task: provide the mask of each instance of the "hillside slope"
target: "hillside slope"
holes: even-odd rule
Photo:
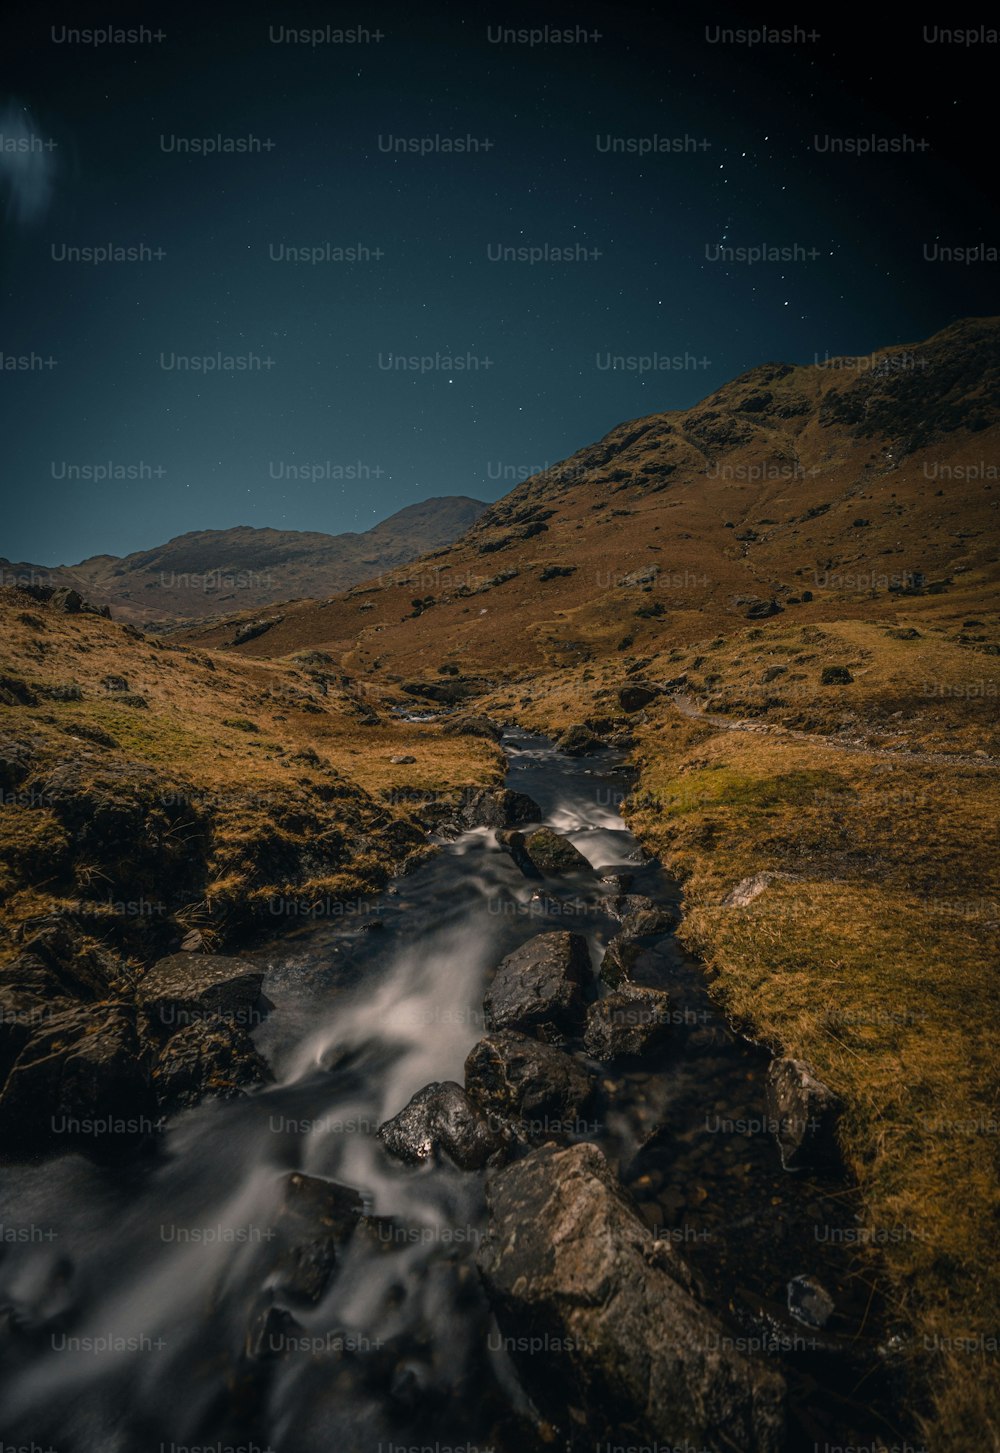
[[[772,363],[754,369],[689,410],[629,421],[553,469],[532,477],[486,511],[465,537],[385,579],[376,579],[330,600],[291,607],[270,634],[242,647],[251,654],[280,654],[311,644],[338,653],[352,668],[428,677],[449,663],[470,674],[577,664],[616,649],[625,637],[636,654],[781,610],[807,623],[824,615],[835,601],[839,612],[858,617],[919,595],[959,612],[998,579],[997,523],[1000,422],[1000,319],[973,319],[955,324],[924,343],[891,348],[876,356],[800,367]],[[233,638],[231,624],[207,624],[191,638],[220,646]]]

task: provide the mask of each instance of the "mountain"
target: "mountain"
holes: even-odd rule
[[[347,667],[429,676],[449,663],[471,673],[567,666],[620,649],[639,655],[756,618],[789,611],[804,623],[823,615],[834,601],[841,615],[864,617],[916,595],[940,601],[974,600],[998,573],[995,537],[1000,449],[1000,319],[967,319],[921,343],[893,346],[869,357],[828,359],[803,367],[774,362],[756,367],[688,410],[659,413],[627,422],[550,470],[537,474],[486,510],[463,537],[383,579],[373,578],[330,601],[292,606],[272,631],[242,647],[254,655],[277,655],[311,645],[338,654]],[[232,628],[216,623],[194,633],[201,645],[231,641]]]
[[[461,496],[432,498],[404,508],[363,533],[330,534],[248,527],[190,532],[174,538],[162,546],[121,557],[98,554],[72,566],[50,568],[0,559],[0,580],[71,587],[96,605],[109,605],[117,618],[150,624],[190,620],[246,608],[252,612],[281,599],[327,596],[371,576],[399,567],[419,555],[446,545],[470,527],[488,506],[481,501]]]

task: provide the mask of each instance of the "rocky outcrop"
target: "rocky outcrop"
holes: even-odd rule
[[[577,1034],[581,1028],[587,1001],[593,994],[593,976],[586,939],[576,933],[555,931],[536,935],[502,960],[484,999],[485,1024],[491,1030],[512,1029],[536,1033],[549,1040]]]
[[[479,1170],[503,1148],[505,1138],[490,1122],[484,1112],[475,1106],[456,1082],[431,1083],[416,1093],[400,1113],[379,1126],[378,1136],[390,1154],[408,1163],[419,1163],[446,1154],[461,1170]]]
[[[489,1185],[490,1228],[477,1260],[507,1348],[537,1408],[559,1428],[568,1446],[592,1447],[603,1440],[674,1447],[723,1448],[741,1453],[777,1453],[784,1445],[784,1384],[781,1376],[731,1349],[725,1328],[699,1305],[670,1270],[676,1254],[657,1243],[629,1206],[602,1154],[594,1145],[578,1145],[565,1149],[545,1146],[496,1174]]]

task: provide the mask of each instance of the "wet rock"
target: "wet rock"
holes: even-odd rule
[[[678,907],[672,904],[660,904],[642,895],[624,894],[612,901],[611,907],[621,925],[618,936],[625,938],[644,938],[674,931],[680,922],[680,913]]]
[[[582,1025],[587,1000],[592,994],[593,976],[587,942],[580,934],[561,931],[538,934],[501,961],[484,999],[485,1024],[489,1030],[510,1029],[539,1032],[547,1039],[577,1033]]]
[[[841,1105],[839,1097],[819,1079],[809,1063],[791,1058],[779,1058],[772,1061],[767,1074],[768,1116],[777,1123],[776,1135],[784,1168],[788,1170],[836,1168],[840,1162],[836,1131]]]
[[[489,1184],[490,1228],[476,1258],[502,1333],[510,1341],[511,1355],[537,1408],[581,1448],[605,1439],[618,1442],[625,1428],[630,1442],[775,1453],[784,1446],[784,1382],[778,1374],[723,1346],[727,1332],[664,1267],[671,1256],[636,1216],[597,1146],[578,1145],[565,1149],[545,1146],[496,1174]]]
[[[513,1123],[515,1129],[529,1140],[543,1140],[571,1132],[581,1124],[581,1118],[594,1100],[594,1083],[590,1074],[576,1059],[556,1048],[514,1031],[504,1030],[489,1035],[472,1048],[465,1062],[465,1086],[468,1097],[490,1117],[491,1124]]]
[[[630,980],[634,966],[643,951],[643,945],[639,939],[622,934],[618,934],[608,943],[599,968],[600,980],[615,989]]]
[[[591,730],[585,724],[574,724],[558,736],[557,749],[563,754],[576,757],[586,755],[604,749],[606,744]]]
[[[189,1024],[172,1035],[160,1052],[152,1073],[152,1081],[161,1109],[170,1111],[195,1104],[208,1096],[231,1098],[271,1078],[267,1063],[256,1050],[246,1030],[221,1020],[204,1019]]]
[[[247,1333],[244,1351],[247,1359],[254,1362],[266,1361],[282,1356],[303,1334],[302,1324],[286,1309],[272,1305],[258,1310],[251,1320]]]
[[[379,1127],[378,1136],[389,1153],[408,1163],[418,1163],[446,1153],[461,1170],[481,1169],[502,1147],[503,1139],[491,1126],[485,1114],[472,1103],[461,1086],[453,1081],[431,1083],[416,1093],[402,1111]]]
[[[338,1262],[340,1251],[351,1237],[363,1211],[363,1201],[357,1191],[334,1182],[296,1172],[286,1177],[283,1200],[274,1228],[280,1247],[276,1268],[282,1289],[288,1296],[314,1303],[319,1301]]]
[[[499,829],[496,835],[499,846],[509,853],[518,867],[526,877],[537,879],[542,876],[527,853],[525,835],[520,831],[508,829]]]
[[[540,820],[542,812],[539,806],[526,794],[505,788],[489,789],[479,789],[469,788],[464,791],[456,816],[458,827],[465,829],[478,827],[505,828]]]
[[[244,1027],[259,1023],[267,1006],[260,996],[264,973],[254,965],[240,957],[180,952],[161,959],[153,965],[139,982],[136,991],[137,1002],[163,1024],[177,1028],[208,1016],[214,1016]]]
[[[819,1329],[825,1327],[835,1308],[833,1299],[823,1286],[813,1277],[808,1275],[801,1275],[791,1280],[787,1286],[787,1302],[789,1311],[796,1320],[809,1327]]]
[[[586,1049],[594,1058],[609,1063],[620,1059],[637,1058],[647,1054],[665,1043],[669,1035],[669,998],[664,990],[628,985],[611,993],[591,1005],[588,1011],[584,1039]]]
[[[540,828],[525,838],[524,848],[528,858],[539,871],[550,874],[584,871],[591,871],[589,862],[568,839],[547,828]]]
[[[0,1139],[8,1147],[33,1150],[55,1141],[87,1144],[98,1150],[143,1138],[154,1130],[157,1109],[150,1083],[148,1058],[137,1033],[134,1010],[128,1005],[117,1004],[68,1009],[49,1014],[17,1055],[0,1092]]]
[[[618,700],[622,710],[631,714],[647,706],[661,694],[660,689],[652,685],[639,682],[631,682],[618,690]]]
[[[674,930],[680,921],[680,912],[677,905],[656,903],[643,895],[624,894],[610,901],[611,910],[621,919],[619,931],[608,944],[601,962],[599,973],[602,981],[614,988],[626,983],[631,979],[635,964],[652,938]]]

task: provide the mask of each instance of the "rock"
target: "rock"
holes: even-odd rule
[[[160,1052],[152,1073],[152,1081],[161,1109],[171,1111],[195,1104],[210,1095],[222,1098],[238,1096],[251,1086],[269,1080],[271,1076],[266,1062],[255,1049],[246,1030],[230,1023],[205,1019],[187,1024],[171,1037]]]
[[[456,705],[462,701],[488,690],[493,684],[478,678],[452,678],[443,680],[406,682],[400,685],[400,690],[408,695],[449,706]]]
[[[111,693],[127,692],[130,690],[128,681],[125,677],[114,675],[107,675],[102,678],[101,683],[105,690]]]
[[[631,682],[618,690],[618,700],[622,710],[628,713],[633,713],[647,706],[661,694],[659,688],[652,685],[638,682]]]
[[[592,995],[593,975],[587,942],[580,934],[562,931],[538,934],[501,961],[484,999],[485,1023],[489,1030],[510,1029],[541,1032],[546,1039],[576,1034],[581,1027],[587,999]]]
[[[466,829],[478,827],[505,828],[540,820],[543,814],[540,807],[527,795],[507,788],[487,789],[467,788],[463,793],[456,817],[459,826]]]
[[[134,1010],[124,1004],[69,1008],[46,1015],[40,1027],[20,1049],[0,1093],[0,1139],[6,1146],[33,1152],[55,1141],[103,1149],[144,1138],[157,1129],[157,1107],[150,1083],[148,1059],[138,1038]]]
[[[248,1326],[244,1349],[245,1357],[252,1362],[266,1361],[283,1355],[291,1342],[294,1346],[304,1334],[302,1326],[287,1309],[272,1305],[258,1309]]]
[[[745,607],[744,615],[747,620],[755,620],[766,619],[782,612],[782,606],[773,598],[766,599],[755,597],[738,598],[737,604]]]
[[[631,1209],[598,1147],[584,1144],[562,1149],[547,1145],[497,1173],[489,1183],[490,1227],[476,1258],[500,1327],[526,1387],[540,1412],[581,1448],[607,1440],[618,1443],[627,1428],[629,1443],[776,1453],[784,1446],[784,1383],[779,1374],[725,1347],[726,1331],[666,1269],[676,1252],[666,1251]]]
[[[607,1063],[617,1060],[643,1056],[664,1043],[669,1036],[669,998],[664,990],[627,985],[592,1004],[588,1010],[584,1039],[586,1049],[594,1058]]]
[[[416,1093],[402,1111],[379,1127],[378,1136],[390,1154],[409,1163],[416,1163],[436,1157],[442,1152],[448,1155],[461,1170],[481,1169],[502,1148],[503,1138],[490,1125],[485,1115],[470,1101],[462,1087],[452,1081],[431,1083]]]
[[[659,904],[644,895],[624,894],[614,900],[610,906],[622,925],[616,937],[629,938],[644,938],[674,931],[680,922],[680,911],[676,905],[664,903]]]
[[[600,979],[614,989],[632,978],[632,970],[651,940],[665,933],[672,933],[680,922],[680,911],[676,904],[660,904],[639,894],[625,894],[611,902],[612,911],[621,916],[621,927],[610,942],[600,963]]]
[[[178,1027],[212,1016],[245,1027],[259,1023],[266,1007],[261,998],[263,971],[240,957],[180,952],[157,961],[139,982],[136,989],[136,1001],[163,1024]]]
[[[808,1275],[800,1275],[791,1280],[787,1285],[787,1302],[790,1313],[801,1323],[809,1327],[819,1329],[826,1325],[836,1306],[832,1297],[816,1279]]]
[[[338,1252],[351,1237],[364,1209],[360,1195],[353,1189],[334,1182],[296,1172],[286,1177],[283,1202],[274,1227],[280,1246],[276,1266],[282,1290],[291,1297],[314,1303],[320,1300],[338,1260]]]
[[[530,878],[538,879],[542,876],[527,853],[525,835],[520,831],[508,829],[498,829],[496,835],[498,844],[509,853],[524,875]]]
[[[390,757],[390,763],[395,765],[412,764],[416,763],[416,757],[412,755],[403,754],[401,755],[394,755]]]
[[[614,890],[615,897],[608,901],[608,906],[612,913],[616,913],[616,904],[622,901],[628,895],[635,875],[627,872],[622,872],[618,864],[612,864],[605,867],[599,867],[595,869],[602,882]]]
[[[557,743],[558,750],[564,754],[576,757],[585,755],[604,749],[606,744],[584,724],[574,724],[559,736]]]
[[[768,889],[773,882],[793,879],[794,875],[782,872],[768,870],[743,879],[734,887],[722,902],[721,908],[746,907]]]
[[[823,667],[821,674],[821,684],[825,685],[838,684],[850,684],[854,679],[847,667],[839,665],[832,665]]]
[[[21,679],[0,674],[0,704],[9,706],[26,705],[38,705],[38,700],[36,693]]]
[[[284,617],[279,615],[271,618],[263,618],[250,622],[246,622],[236,628],[232,644],[240,645],[258,638],[283,621]]]
[[[768,1117],[777,1123],[776,1135],[784,1168],[788,1170],[834,1168],[840,1163],[836,1127],[841,1107],[840,1098],[817,1077],[809,1063],[791,1058],[776,1058],[770,1065],[767,1078]]]
[[[529,859],[540,872],[551,874],[558,874],[591,870],[591,864],[568,839],[547,828],[540,828],[525,838],[524,849]]]
[[[73,614],[80,613],[84,605],[83,597],[75,590],[70,588],[56,588],[49,598],[49,603],[54,609]]]
[[[482,737],[498,743],[502,740],[503,728],[486,716],[464,716],[446,722],[442,729],[442,735],[468,735]]]
[[[489,1035],[472,1048],[465,1062],[465,1086],[468,1097],[490,1117],[491,1125],[510,1121],[527,1140],[544,1139],[571,1132],[580,1125],[580,1116],[591,1106],[595,1087],[589,1072],[574,1058],[560,1050],[514,1031],[504,1030]]]
[[[599,968],[599,978],[614,989],[629,981],[635,963],[643,951],[643,945],[637,938],[619,933],[608,943]]]

